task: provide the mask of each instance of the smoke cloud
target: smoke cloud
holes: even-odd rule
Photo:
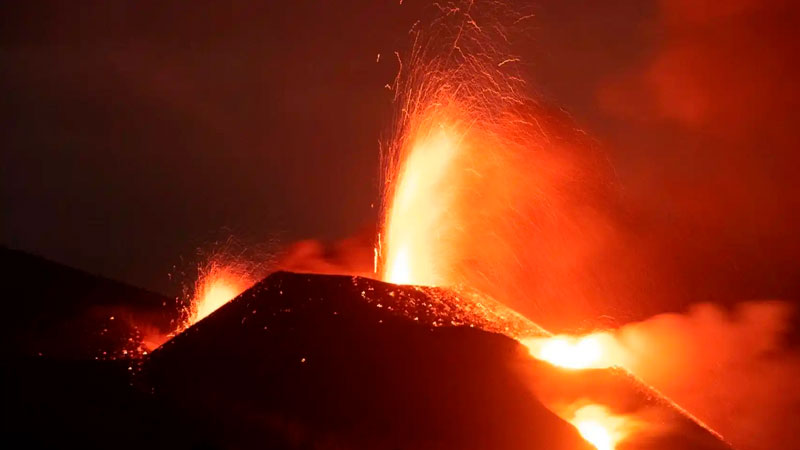
[[[674,0],[660,0],[653,19],[644,25],[652,42],[640,58],[600,83],[596,106],[602,119],[596,131],[603,136],[625,192],[624,202],[630,214],[625,238],[647,257],[653,285],[648,297],[655,299],[652,311],[684,309],[692,298],[729,304],[752,298],[800,299],[800,276],[795,260],[800,244],[796,231],[800,216],[800,185],[796,181],[796,169],[800,164],[798,124],[800,93],[796,82],[800,73],[796,58],[800,45],[795,29],[800,12],[796,2],[741,0],[726,2]]]
[[[719,432],[737,448],[747,450],[800,448],[795,438],[795,425],[800,422],[800,393],[795,387],[800,375],[800,351],[791,341],[791,333],[796,318],[794,305],[783,301],[752,301],[738,304],[730,310],[708,303],[693,305],[686,314],[669,313],[658,315],[644,321],[625,325],[615,333],[619,362],[624,366]]]
[[[374,257],[375,235],[374,227],[366,227],[363,231],[352,236],[330,242],[313,239],[307,239],[295,242],[287,246],[277,257],[273,270],[284,270],[288,271],[324,274],[333,274],[374,277]]]

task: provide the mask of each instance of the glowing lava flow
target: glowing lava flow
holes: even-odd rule
[[[606,333],[596,333],[583,336],[558,335],[550,337],[521,338],[519,342],[527,348],[532,356],[538,359],[560,367],[575,369],[600,368],[605,368],[621,364],[616,345],[612,336]]]
[[[598,361],[602,356],[602,349],[597,339],[591,336],[577,339],[576,341],[570,342],[569,338],[559,336],[547,339],[539,345],[538,351],[531,353],[536,357],[562,367],[578,369],[590,367]]]
[[[620,364],[615,359],[618,355],[617,348],[612,336],[606,333],[595,333],[583,336],[556,335],[549,337],[541,337],[523,338],[518,340],[529,352],[535,358],[566,369],[595,369],[611,367]],[[617,444],[629,436],[634,421],[627,417],[613,415],[603,405],[589,404],[578,409],[572,414],[563,411],[559,413],[577,429],[583,438],[599,450],[614,450]]]

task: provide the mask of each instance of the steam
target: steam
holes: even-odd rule
[[[800,393],[795,386],[800,376],[800,351],[788,343],[795,312],[791,303],[779,301],[751,301],[737,304],[731,311],[710,303],[695,304],[686,314],[668,313],[658,315],[644,321],[625,325],[616,331],[620,363],[726,437],[734,446],[743,450],[755,450],[781,448],[800,448],[795,438],[795,425],[800,422]]]

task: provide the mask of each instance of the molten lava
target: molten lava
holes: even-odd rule
[[[247,286],[240,283],[228,274],[223,273],[221,274],[216,274],[214,278],[203,280],[203,287],[201,291],[194,301],[194,313],[192,319],[193,323],[201,320],[232,299],[244,290]]]
[[[583,336],[576,336],[558,335],[550,337],[538,337],[521,339],[520,343],[527,347],[531,355],[536,358],[560,367],[575,369],[604,368],[622,364],[617,356],[617,346],[612,336],[606,333],[595,333]]]
[[[185,317],[178,332],[182,331],[203,319],[234,298],[251,286],[255,280],[248,264],[244,261],[225,261],[218,256],[200,270],[200,276],[195,283],[194,294],[190,304],[185,312]]]
[[[589,263],[612,233],[602,213],[594,210],[590,201],[595,172],[559,134],[558,120],[547,115],[537,102],[524,97],[524,80],[508,66],[518,60],[493,47],[496,42],[508,42],[502,26],[479,26],[469,12],[473,2],[464,10],[444,8],[443,31],[428,42],[417,33],[409,64],[403,65],[394,86],[400,116],[385,158],[385,178],[382,219],[375,251],[375,271],[383,281],[474,292],[474,301],[459,299],[460,304],[441,303],[459,314],[449,325],[475,324],[485,330],[502,333],[522,343],[534,358],[571,371],[626,366],[623,353],[611,333],[596,333],[585,336],[552,335],[509,308],[489,308],[489,304],[537,303],[543,312],[564,312],[563,323],[570,319],[567,314],[587,315],[588,310],[576,311],[600,294],[586,281]],[[581,403],[542,400],[548,408],[577,429],[581,436],[599,450],[613,450],[640,425],[640,417],[615,415],[611,405],[583,399]],[[189,327],[241,293],[255,281],[252,272],[235,264],[212,263],[201,275],[183,328]],[[500,318],[511,317],[523,326],[510,327]],[[442,36],[453,36],[453,42],[439,42]],[[660,396],[654,389],[649,399]],[[443,325],[436,319],[432,326]]]
[[[610,234],[602,215],[588,207],[585,199],[595,194],[588,188],[574,190],[576,178],[587,184],[595,175],[557,135],[559,130],[535,102],[524,97],[521,78],[503,71],[511,60],[493,47],[494,41],[487,33],[501,28],[478,26],[467,9],[461,16],[457,8],[445,14],[456,23],[453,46],[419,40],[394,85],[401,114],[393,141],[387,146],[383,220],[376,252],[376,271],[384,282],[471,289],[486,297],[508,304],[532,297],[551,313],[559,310],[559,303],[586,305],[598,293],[575,274],[588,273],[587,265]],[[597,333],[585,336],[550,335],[516,335],[508,330],[503,332],[526,346],[532,357],[569,370],[599,369],[623,365],[617,343],[610,333]],[[556,414],[573,425],[584,439],[600,450],[611,450],[628,437],[639,418],[611,414],[611,405],[587,400],[578,405],[552,400],[544,403]],[[496,42],[507,40],[504,34]],[[577,313],[567,307],[565,313]]]
[[[439,247],[436,242],[446,238],[437,232],[440,224],[446,221],[452,195],[448,190],[448,168],[459,150],[458,136],[452,128],[441,124],[419,139],[403,164],[398,178],[385,233],[387,243],[386,262],[383,279],[396,284],[415,284],[433,286],[440,285],[446,280],[439,271],[440,267],[436,252]]]
[[[606,408],[598,405],[588,405],[576,410],[573,417],[570,422],[577,428],[582,437],[594,446],[599,450],[614,450],[616,446],[628,433],[631,423],[628,419],[610,414]]]
[[[545,340],[533,355],[538,358],[562,367],[578,369],[592,367],[602,356],[602,348],[596,338],[590,336],[571,341],[565,337],[556,337]]]

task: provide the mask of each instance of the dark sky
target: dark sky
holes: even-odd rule
[[[316,2],[199,3],[166,5],[159,2],[101,2],[77,8],[63,3],[4,5],[2,32],[2,111],[4,127],[2,243],[65,263],[162,291],[169,288],[167,274],[184,257],[193,260],[195,248],[230,233],[252,242],[303,237],[334,238],[351,233],[375,217],[371,204],[377,202],[378,138],[391,120],[390,94],[382,87],[395,75],[394,59],[376,65],[376,55],[405,43],[409,21],[396,17],[406,11],[394,4],[320,5]]]
[[[392,51],[406,48],[410,26],[421,14],[421,2],[373,1],[343,2],[82,2],[80,7],[62,2],[7,2],[0,11],[0,80],[3,133],[1,244],[162,292],[174,293],[179,287],[166,276],[177,265],[196,263],[195,250],[229,233],[248,242],[291,241],[300,238],[338,239],[375,221],[378,200],[379,142],[392,123],[391,93],[384,88],[398,69]],[[532,89],[547,102],[565,108],[599,143],[619,177],[636,243],[664,264],[653,268],[686,282],[688,298],[706,300],[729,296],[800,298],[798,218],[799,196],[797,53],[797,7],[787,1],[636,0],[599,2],[541,0],[534,3],[529,40],[517,50],[529,70]]]

